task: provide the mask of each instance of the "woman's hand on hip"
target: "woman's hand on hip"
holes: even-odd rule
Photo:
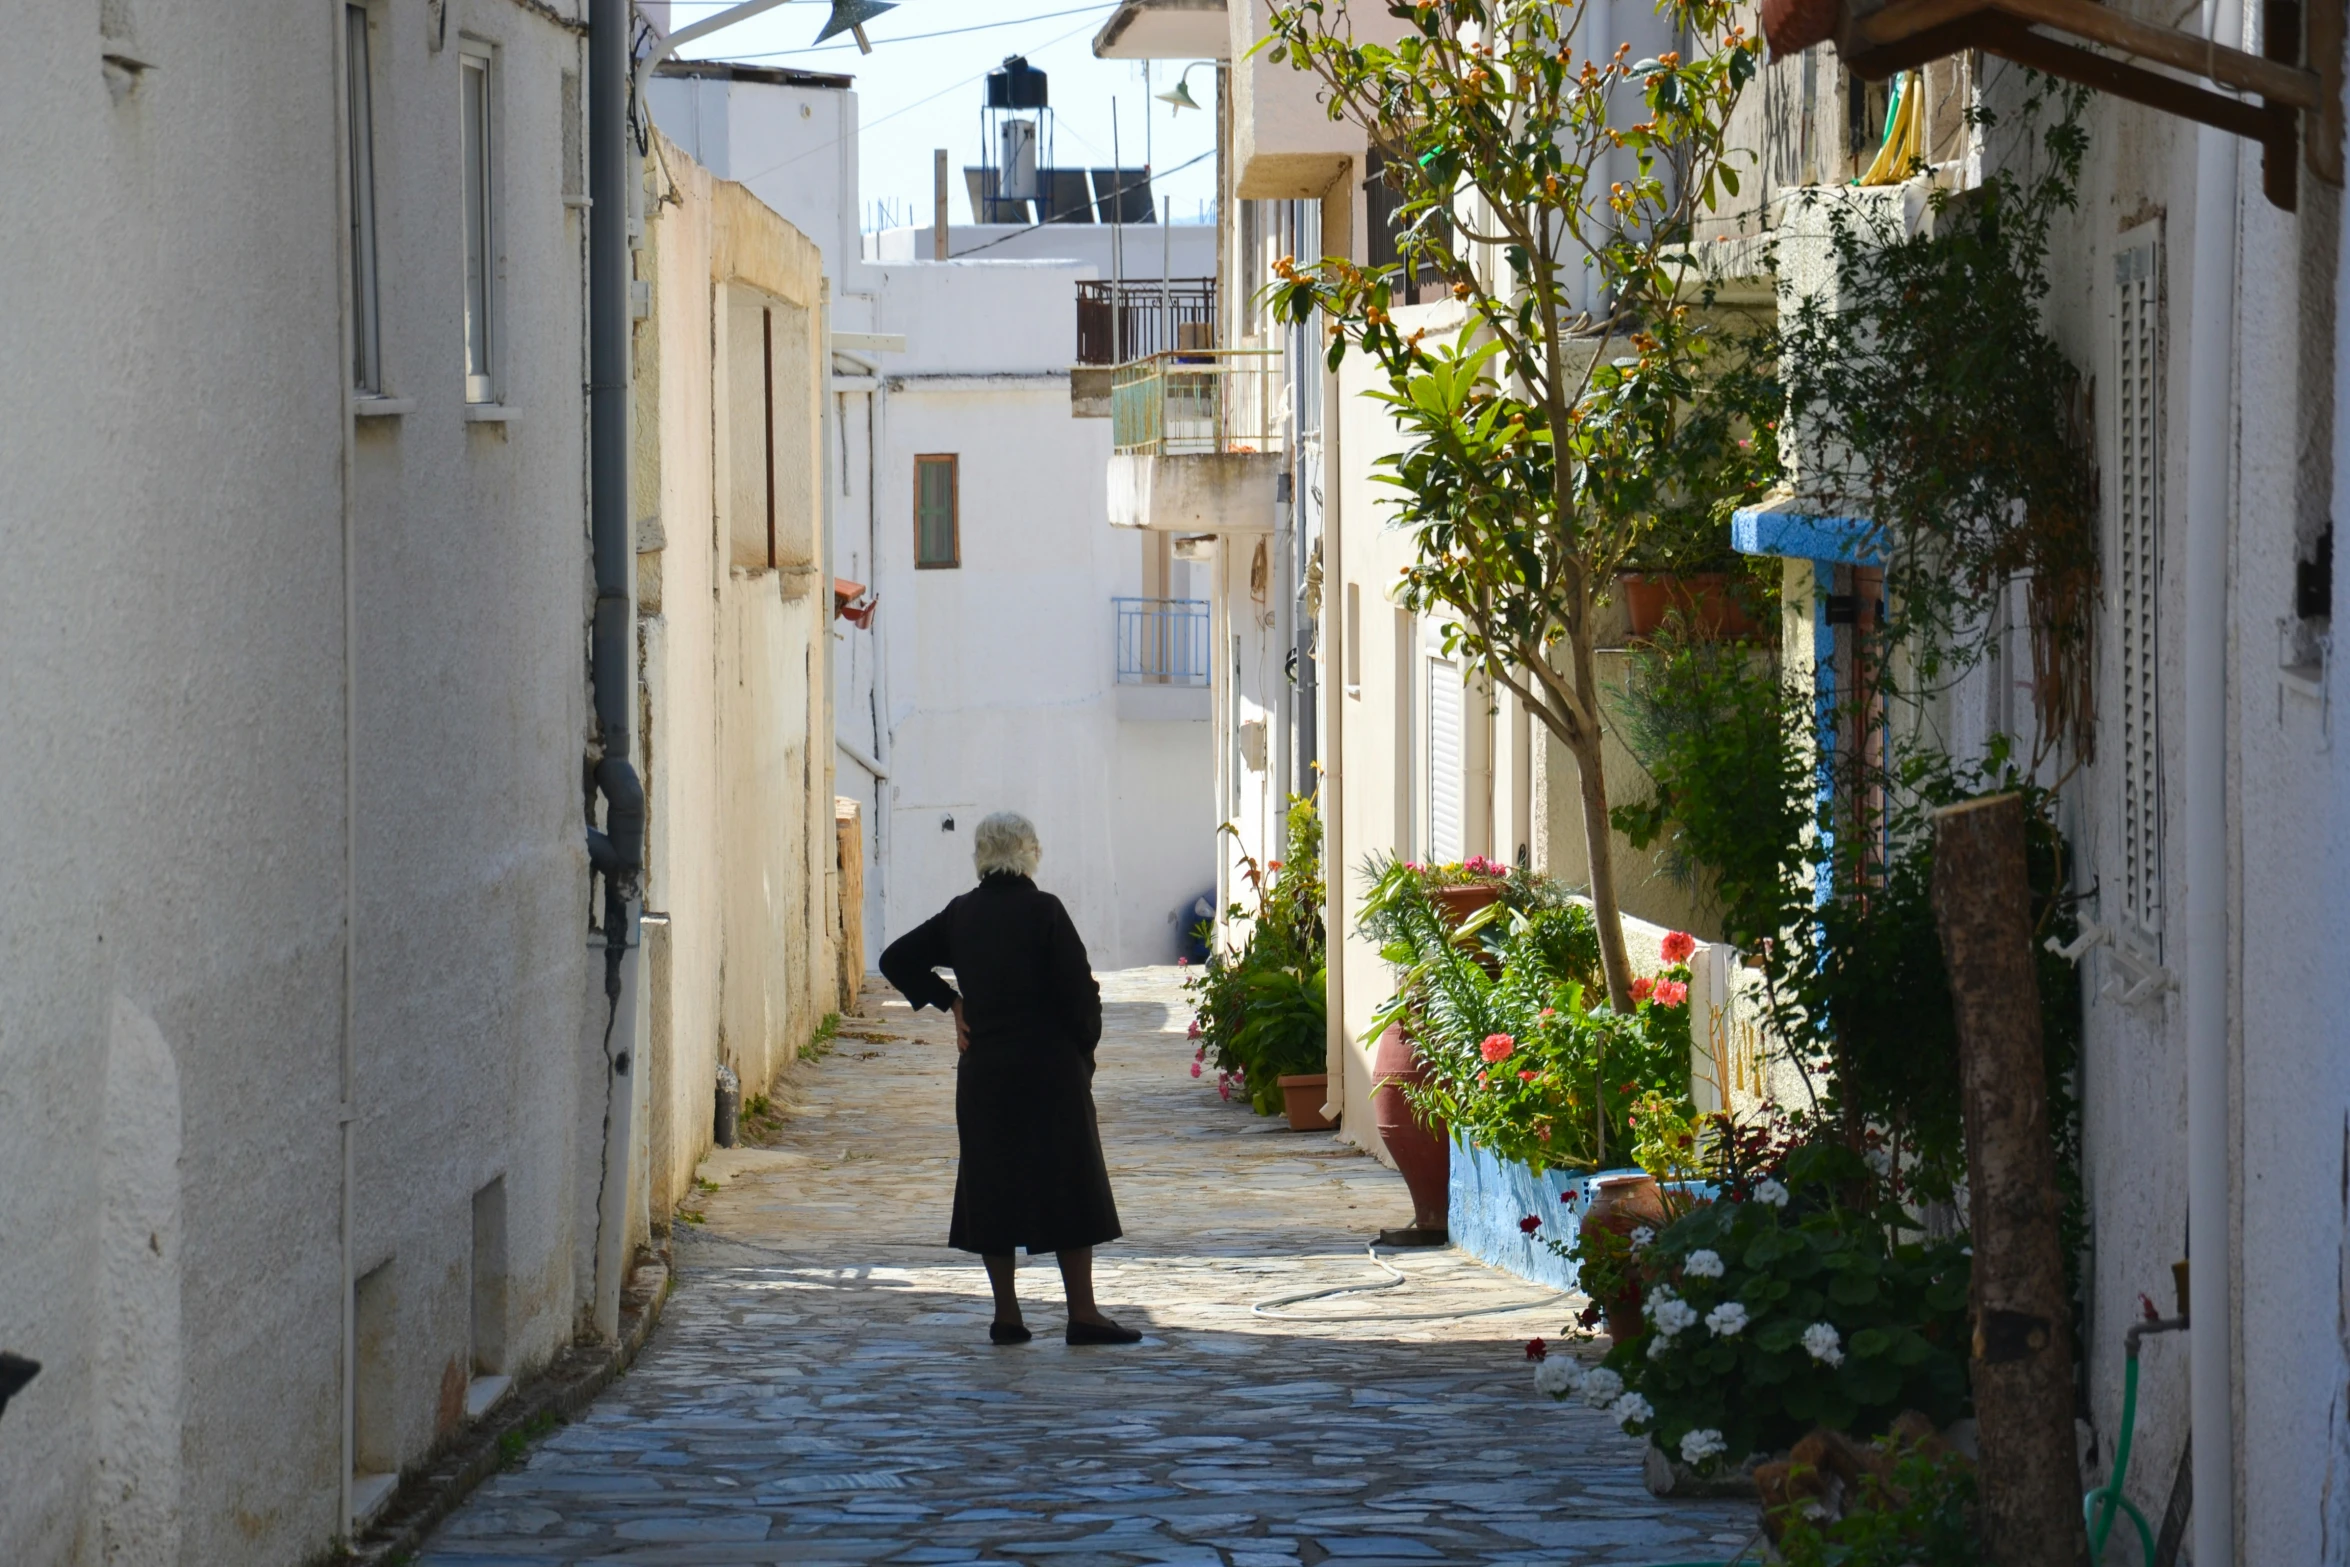
[[[957,998],[951,1005],[956,1028],[956,1043],[958,1052],[967,1052],[970,1047],[970,1037],[961,999]]]

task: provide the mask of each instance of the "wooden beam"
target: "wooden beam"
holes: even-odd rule
[[[2323,85],[2314,72],[2217,45],[2198,35],[2139,21],[2088,0],[1897,0],[1854,21],[1849,40],[1857,52],[1877,50],[1967,18],[1999,14],[2033,25],[2041,25],[2151,61],[2196,74],[2217,83],[2301,110],[2323,111]]]

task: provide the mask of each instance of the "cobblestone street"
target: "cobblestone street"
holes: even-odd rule
[[[1401,1179],[1325,1134],[1293,1134],[1192,1080],[1174,970],[1104,975],[1106,1026],[1095,1090],[1126,1238],[1097,1254],[1102,1308],[1150,1332],[1135,1348],[1066,1348],[1057,1273],[1049,1258],[1022,1261],[1021,1286],[1034,1343],[991,1348],[983,1271],[943,1245],[954,1172],[951,1025],[875,991],[826,1059],[799,1072],[788,1121],[770,1146],[717,1153],[702,1224],[677,1226],[678,1284],[648,1350],[588,1413],[481,1488],[431,1540],[423,1567],[499,1567],[520,1562],[1229,1564],[1654,1563],[1726,1555],[1748,1534],[1749,1504],[1657,1502],[1640,1485],[1637,1446],[1597,1413],[1536,1398],[1518,1343],[1559,1329],[1570,1309],[1543,1290],[1450,1253],[1397,1256],[1406,1286],[1253,1314],[1251,1302],[1384,1278],[1363,1256],[1363,1238],[1410,1215]]]

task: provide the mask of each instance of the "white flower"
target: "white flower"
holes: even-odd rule
[[[1659,1360],[1672,1349],[1674,1341],[1672,1337],[1660,1333],[1651,1337],[1646,1353],[1650,1360]]]
[[[1882,1147],[1872,1147],[1865,1152],[1864,1159],[1873,1172],[1880,1176],[1888,1175],[1892,1168],[1892,1157],[1890,1151]]]
[[[1692,1430],[1684,1435],[1679,1445],[1682,1460],[1693,1467],[1701,1466],[1726,1451],[1726,1442],[1722,1432],[1717,1429],[1703,1428]]]
[[[1647,1400],[1636,1391],[1624,1394],[1613,1402],[1608,1411],[1622,1429],[1630,1431],[1633,1426],[1646,1423],[1654,1417],[1654,1410]]]
[[[1669,1297],[1652,1304],[1650,1315],[1658,1335],[1667,1339],[1692,1326],[1699,1320],[1697,1311],[1685,1301]]]
[[[1840,1342],[1840,1334],[1834,1326],[1826,1322],[1816,1322],[1805,1329],[1802,1338],[1802,1345],[1813,1359],[1831,1367],[1840,1365],[1844,1357]]]
[[[1718,1278],[1724,1276],[1724,1264],[1718,1253],[1709,1249],[1700,1249],[1689,1254],[1685,1260],[1684,1267],[1687,1276],[1695,1278]]]
[[[1705,1318],[1706,1326],[1716,1337],[1731,1337],[1741,1332],[1748,1322],[1748,1311],[1742,1303],[1731,1301],[1716,1306]]]
[[[1767,1178],[1757,1184],[1753,1194],[1754,1200],[1773,1207],[1784,1208],[1789,1200],[1789,1190],[1776,1179]]]
[[[1582,1377],[1581,1396],[1586,1404],[1595,1409],[1607,1409],[1624,1392],[1621,1376],[1613,1370],[1605,1367],[1596,1367]]]
[[[1537,1363],[1534,1370],[1534,1381],[1537,1392],[1560,1400],[1574,1392],[1579,1379],[1580,1365],[1567,1355],[1552,1355]]]
[[[1636,1250],[1644,1249],[1655,1239],[1655,1230],[1648,1225],[1639,1225],[1631,1231],[1628,1239],[1631,1249]]]

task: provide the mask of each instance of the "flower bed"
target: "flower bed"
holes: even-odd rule
[[[1453,1244],[1477,1259],[1531,1281],[1563,1290],[1578,1289],[1579,1259],[1572,1251],[1564,1255],[1544,1244],[1543,1234],[1573,1236],[1578,1217],[1589,1204],[1599,1180],[1618,1175],[1643,1173],[1636,1168],[1586,1173],[1556,1169],[1536,1170],[1519,1162],[1502,1160],[1481,1146],[1456,1143],[1451,1158],[1448,1226]],[[1540,1217],[1542,1224],[1531,1231],[1523,1225],[1527,1217]]]

